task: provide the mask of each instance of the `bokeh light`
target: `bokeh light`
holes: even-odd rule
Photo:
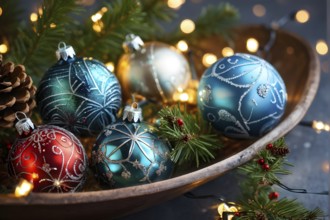
[[[182,32],[187,34],[192,33],[195,29],[195,24],[192,20],[188,19],[186,19],[182,21],[180,25],[180,28]]]
[[[185,42],[187,41],[181,40],[176,44],[177,49],[181,51],[181,52],[185,52],[188,51],[189,48],[187,43]]]
[[[107,62],[105,65],[109,71],[114,72],[115,68],[114,63],[112,62]]]
[[[266,8],[264,6],[260,4],[257,4],[253,6],[252,10],[254,15],[258,17],[263,17],[266,13]]]
[[[296,17],[296,20],[300,23],[306,23],[309,19],[310,16],[308,11],[306,10],[299,10],[296,14],[295,19]]]
[[[30,18],[31,21],[34,22],[38,20],[38,16],[37,13],[31,13]]]
[[[0,44],[0,53],[4,54],[5,53],[8,51],[8,46],[5,44]]]
[[[185,0],[168,0],[167,3],[168,7],[172,8],[173,9],[178,9],[182,6],[181,5],[185,3]]]
[[[249,52],[254,52],[258,51],[259,46],[259,42],[254,38],[249,38],[246,42],[246,47]]]
[[[217,61],[217,56],[215,54],[209,53],[207,53],[203,55],[202,62],[205,67],[209,67],[210,66]]]
[[[326,55],[328,52],[328,47],[327,43],[323,40],[319,40],[316,44],[316,50],[318,54],[322,55]]]
[[[222,55],[225,57],[232,56],[234,54],[234,50],[232,48],[228,47],[224,47],[222,50]]]

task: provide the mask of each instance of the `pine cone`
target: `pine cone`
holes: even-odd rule
[[[272,147],[271,152],[274,156],[282,156],[282,157],[286,156],[289,152],[289,148],[285,147],[275,147],[277,148],[273,148]]]
[[[10,62],[3,64],[2,55],[0,55],[0,127],[7,128],[12,127],[14,123],[15,119],[15,113],[19,111],[30,115],[33,109],[36,105],[34,98],[36,88],[33,84],[32,78],[26,74],[24,65],[19,65],[15,66],[14,63]]]

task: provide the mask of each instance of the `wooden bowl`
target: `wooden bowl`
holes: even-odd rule
[[[218,177],[225,172],[243,164],[250,160],[267,144],[283,136],[288,132],[302,119],[309,107],[316,93],[318,87],[320,74],[318,56],[306,42],[294,35],[284,31],[277,31],[277,37],[271,50],[269,60],[283,77],[287,88],[288,100],[286,112],[280,124],[260,139],[244,141],[226,139],[224,149],[220,151],[218,157],[211,163],[199,169],[191,170],[170,179],[150,184],[110,190],[92,191],[67,194],[33,193],[26,197],[16,198],[12,195],[0,195],[0,219],[7,219],[49,219],[112,219],[138,211],[180,195]],[[262,26],[246,26],[235,29],[236,37],[234,43],[236,52],[247,52],[244,44],[249,37],[257,38],[261,46],[269,40],[269,30]],[[217,54],[227,44],[221,38],[215,37],[201,41],[199,46],[207,51]],[[200,72],[202,67],[197,64],[197,68]],[[197,54],[198,59],[201,60],[201,54]]]

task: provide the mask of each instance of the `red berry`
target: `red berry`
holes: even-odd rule
[[[279,193],[277,192],[271,192],[271,194],[270,192],[268,196],[270,200],[278,199],[279,197]]]
[[[177,123],[179,127],[182,127],[184,124],[183,120],[180,118],[178,120],[177,118]]]
[[[270,167],[269,165],[265,163],[265,164],[262,165],[263,170],[267,171],[271,168]]]
[[[262,158],[261,157],[258,161],[259,164],[261,165],[265,164],[265,160]]]
[[[240,212],[236,212],[235,211],[234,216],[240,217],[238,216],[241,216]]]
[[[267,144],[266,148],[267,150],[271,150],[273,148],[273,144],[272,143],[268,143],[270,144]]]

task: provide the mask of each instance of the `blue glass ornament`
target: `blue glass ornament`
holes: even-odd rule
[[[236,138],[253,138],[261,136],[268,132],[279,122],[281,117],[284,113],[287,98],[286,87],[280,75],[271,64],[256,56],[241,53],[221,59],[215,63],[205,71],[200,81],[198,92],[198,105],[205,119],[210,122],[214,128],[222,133],[226,136]]]
[[[169,178],[172,173],[173,168],[173,164],[170,158],[170,147],[169,143],[162,140],[152,133],[152,128],[146,124],[141,122],[141,109],[134,106],[127,106],[124,111],[124,121],[108,126],[98,137],[92,149],[92,162],[94,170],[98,179],[107,186],[117,188],[137,185],[149,183],[162,180]]]
[[[40,82],[37,92],[36,97],[38,109],[44,122],[66,128],[77,135],[83,135],[97,134],[104,129],[104,127],[116,121],[116,114],[121,104],[121,91],[119,83],[116,77],[99,61],[89,58],[76,58],[73,47],[60,44],[57,53],[59,61],[47,71]]]

